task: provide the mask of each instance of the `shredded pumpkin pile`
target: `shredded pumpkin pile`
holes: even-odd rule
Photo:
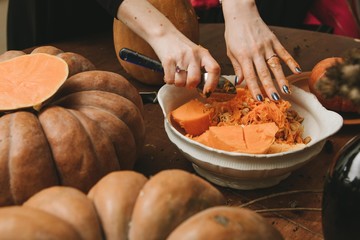
[[[213,112],[211,122],[212,126],[243,125],[269,123],[274,122],[279,129],[275,137],[275,141],[278,143],[293,144],[306,143],[309,141],[309,137],[305,139],[302,137],[303,131],[303,127],[302,123],[303,119],[295,110],[291,109],[291,105],[290,102],[282,99],[278,101],[272,101],[267,97],[263,102],[255,101],[252,97],[250,91],[246,88],[237,88],[237,96],[231,100],[226,102],[211,102],[205,105],[209,110]]]

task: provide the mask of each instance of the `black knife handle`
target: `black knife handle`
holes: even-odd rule
[[[164,70],[160,62],[150,58],[142,54],[127,48],[122,48],[119,52],[119,56],[122,60],[141,66],[155,71],[158,72],[164,73]]]

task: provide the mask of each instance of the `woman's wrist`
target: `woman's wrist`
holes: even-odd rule
[[[245,22],[249,20],[249,19],[258,18],[259,16],[255,0],[222,0],[222,6],[224,17],[225,22],[228,21],[238,21]]]

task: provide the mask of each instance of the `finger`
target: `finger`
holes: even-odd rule
[[[220,74],[215,73],[211,72],[208,72],[206,76],[205,82],[203,90],[203,94],[206,96],[207,96],[212,92],[214,91],[218,83]]]
[[[245,81],[246,81],[246,84],[250,91],[254,99],[258,100],[259,101],[263,101],[264,98],[262,94],[261,90],[258,84],[258,80],[257,75],[254,68],[253,63],[250,61],[245,61],[244,63],[243,61],[241,66]]]
[[[272,72],[276,80],[278,85],[283,93],[288,94],[290,93],[290,90],[287,79],[285,78],[281,64],[279,57],[275,54],[272,54],[271,57],[267,58],[267,60],[266,62],[268,66]]]
[[[276,53],[282,60],[282,61],[286,63],[286,64],[293,73],[298,74],[302,72],[300,65],[296,62],[296,61],[281,44],[281,43],[277,41],[275,42],[274,43],[274,49]]]
[[[186,87],[192,89],[190,88],[195,88],[200,82],[201,76],[200,65],[198,64],[192,64],[190,65],[189,65],[187,73]]]
[[[184,87],[186,84],[187,75],[187,71],[186,69],[182,67],[176,66],[175,71],[175,78],[174,85],[178,87]]]
[[[279,95],[274,85],[272,77],[269,69],[263,57],[258,57],[254,62],[256,69],[257,72],[262,85],[268,97],[276,101],[280,99]],[[277,57],[273,57],[269,60],[275,59]]]
[[[164,73],[164,82],[167,84],[174,84],[175,82],[175,73],[176,63],[172,61],[170,62],[163,63]]]
[[[231,62],[236,76],[235,81],[235,85],[238,85],[242,83],[244,79],[244,76],[242,71],[241,66],[238,61],[234,58],[233,57],[229,57]]]
[[[218,83],[220,75],[220,67],[218,63],[211,57],[204,57],[206,58],[202,59],[202,65],[207,73],[207,78],[205,81],[203,92],[205,94],[206,94],[213,91],[216,87]]]

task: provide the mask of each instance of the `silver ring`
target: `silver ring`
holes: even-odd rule
[[[187,70],[180,68],[182,67],[176,66],[175,72],[178,73],[183,72],[181,71],[187,72]]]
[[[264,60],[267,62],[271,59],[275,57],[278,58],[278,55],[276,54],[274,54]]]

